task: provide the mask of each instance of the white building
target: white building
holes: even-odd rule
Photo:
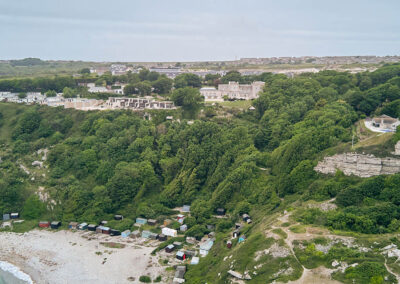
[[[258,98],[260,92],[262,91],[265,84],[264,82],[257,81],[250,84],[240,84],[236,82],[230,82],[227,84],[219,84],[217,89],[213,87],[209,87],[201,88],[200,91],[201,95],[203,95],[206,101],[223,101],[225,96],[231,99],[246,100],[250,100]]]
[[[166,236],[176,237],[177,235],[177,230],[175,230],[170,228],[164,227],[166,228],[162,228],[162,234],[164,234]]]
[[[87,84],[88,90],[91,93],[105,93],[110,92],[106,87],[100,86],[95,86],[95,84],[93,83],[89,83]]]

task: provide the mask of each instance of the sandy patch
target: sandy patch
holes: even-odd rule
[[[140,240],[124,239],[120,237],[111,237],[85,232],[60,231],[54,232],[43,230],[35,230],[24,234],[8,233],[0,233],[0,259],[14,264],[30,275],[36,283],[139,283],[138,280],[141,275],[148,275],[153,279],[159,275],[165,274],[165,269],[159,265],[157,256],[150,256],[155,246],[145,245]],[[108,241],[124,243],[126,247],[121,249],[105,247],[99,243]],[[128,277],[136,280],[129,282]]]

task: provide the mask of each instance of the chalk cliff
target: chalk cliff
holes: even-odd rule
[[[345,153],[343,154],[337,154],[333,156],[329,157],[325,157],[324,160],[320,161],[314,170],[325,174],[334,174],[338,168],[340,170],[346,175],[353,175],[361,177],[369,177],[379,175],[400,173],[400,159],[387,157],[385,158],[379,158],[372,155],[368,155],[353,153]]]

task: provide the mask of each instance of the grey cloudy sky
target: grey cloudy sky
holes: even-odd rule
[[[43,59],[60,59],[106,61],[182,61],[205,60],[230,60],[242,57],[259,57],[317,55],[400,55],[400,0],[336,0],[332,1],[310,0],[144,0],[140,1],[132,0],[0,0],[0,59],[12,59],[30,57],[39,57]]]

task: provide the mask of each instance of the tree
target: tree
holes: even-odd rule
[[[49,90],[45,93],[46,97],[55,97],[57,95],[56,91],[52,90]]]
[[[88,68],[84,68],[80,70],[79,73],[83,75],[84,74],[90,74],[90,69]]]
[[[185,74],[181,74],[175,77],[174,82],[175,89],[176,88],[182,88],[187,87],[200,88],[201,86],[201,78],[195,74],[189,73],[183,73]]]
[[[240,73],[241,72],[235,71],[229,71],[228,73],[221,78],[221,82],[225,84],[229,83],[230,81],[239,82],[239,84],[242,80],[242,77]]]
[[[165,77],[160,77],[160,78],[152,83],[154,90],[155,93],[162,94],[168,94],[171,90],[173,84],[173,80]]]
[[[46,211],[46,207],[44,203],[40,201],[37,195],[33,194],[27,199],[23,208],[23,210],[22,215],[27,219],[37,219]]]
[[[70,87],[65,87],[63,90],[63,96],[66,98],[71,98],[76,97],[76,95],[73,89],[69,88]]]
[[[186,87],[184,88],[176,89],[172,94],[171,98],[177,106],[181,106],[184,111],[190,117],[194,117],[197,113],[199,109],[204,98],[201,96],[199,90],[191,87]]]
[[[22,99],[27,97],[27,96],[25,92],[20,92],[18,95],[19,98]]]
[[[148,82],[140,82],[133,85],[135,89],[136,92],[141,96],[146,96],[151,94],[152,87],[151,86]]]
[[[136,93],[136,89],[134,85],[135,84],[129,84],[125,86],[123,90],[125,95],[131,95]]]

